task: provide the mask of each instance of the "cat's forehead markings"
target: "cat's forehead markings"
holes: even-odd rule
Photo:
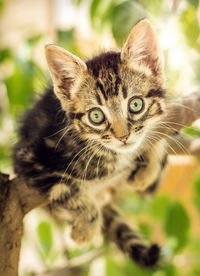
[[[97,93],[95,93],[95,96],[98,104],[102,106],[103,105],[100,95]]]
[[[122,86],[122,90],[123,98],[126,99],[128,94],[127,93],[127,87],[126,86]]]
[[[95,78],[96,78],[100,77],[100,73],[103,71],[106,71],[110,69],[112,71],[116,74],[118,73],[118,65],[122,64],[121,63],[120,57],[120,53],[114,52],[105,52],[107,53],[103,53],[98,56],[97,56],[92,59],[87,61],[86,64],[89,70],[89,72],[90,70]]]
[[[102,83],[98,80],[96,83],[96,85],[99,90],[102,94],[105,100],[107,101],[108,100],[108,96],[106,92]]]
[[[95,81],[96,94],[95,96],[98,104],[102,106],[102,101],[106,101],[110,100],[114,96],[118,96],[122,89],[121,86],[122,81],[119,75],[120,68],[121,64],[120,53],[112,52],[106,52],[108,53],[103,53],[98,56],[97,56],[90,60],[85,64],[87,64],[88,72],[91,74]],[[124,99],[126,96],[126,91],[124,94]]]

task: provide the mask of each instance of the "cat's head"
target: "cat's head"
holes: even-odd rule
[[[55,45],[46,45],[46,55],[54,86],[54,90],[61,103],[63,108],[71,119],[75,128],[82,136],[89,140],[95,140],[106,147],[118,151],[131,151],[136,149],[141,143],[145,135],[155,122],[160,119],[164,111],[165,101],[163,64],[155,33],[149,21],[145,18],[136,24],[129,35],[121,51],[122,52],[111,52],[103,53],[86,62],[86,63],[77,57],[65,50]]]

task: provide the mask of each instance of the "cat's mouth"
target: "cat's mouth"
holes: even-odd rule
[[[132,147],[134,143],[132,142],[126,142],[122,144],[118,147],[123,148],[127,148]]]
[[[139,137],[141,138],[138,137],[137,139],[133,137],[129,139],[124,143],[120,142],[122,143],[115,145],[115,150],[121,152],[129,152],[129,153],[134,151],[138,149],[140,147],[143,140],[143,136]]]
[[[107,143],[104,143],[104,146],[109,149],[113,150],[117,152],[125,153],[129,152],[130,153],[138,149],[138,147],[140,147],[143,140],[143,135],[139,136],[141,137],[130,137],[126,142],[122,142],[116,139],[111,141],[107,141]]]
[[[115,151],[123,152],[128,150],[128,151],[133,148],[134,148],[134,144],[136,143],[130,142],[125,142],[127,143],[114,144],[110,143],[112,144],[107,144],[106,147]]]

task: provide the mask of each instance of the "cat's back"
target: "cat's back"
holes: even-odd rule
[[[59,101],[54,94],[52,89],[48,89],[35,103],[31,109],[26,112],[22,121],[21,120],[21,125],[19,131],[19,136],[22,141],[26,143],[26,142],[31,143],[40,138],[41,135],[48,135],[52,134],[51,132],[62,126],[63,123],[66,118],[65,112],[62,109]]]
[[[65,126],[67,118],[65,113],[62,109],[59,101],[54,94],[52,89],[48,89],[35,103],[32,108],[25,113],[24,117],[21,121],[21,125],[19,129],[19,140],[14,149],[14,166],[16,174],[24,175],[32,168],[33,172],[33,167],[39,160],[46,164],[49,160],[45,160],[51,155],[55,158],[53,154],[53,150],[46,142],[46,138],[52,137]]]

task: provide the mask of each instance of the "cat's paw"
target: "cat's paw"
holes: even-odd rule
[[[100,231],[102,222],[100,212],[97,210],[95,209],[91,211],[93,212],[87,213],[81,212],[78,217],[74,220],[72,224],[71,237],[77,244],[82,245],[86,245],[92,242],[95,237]]]

